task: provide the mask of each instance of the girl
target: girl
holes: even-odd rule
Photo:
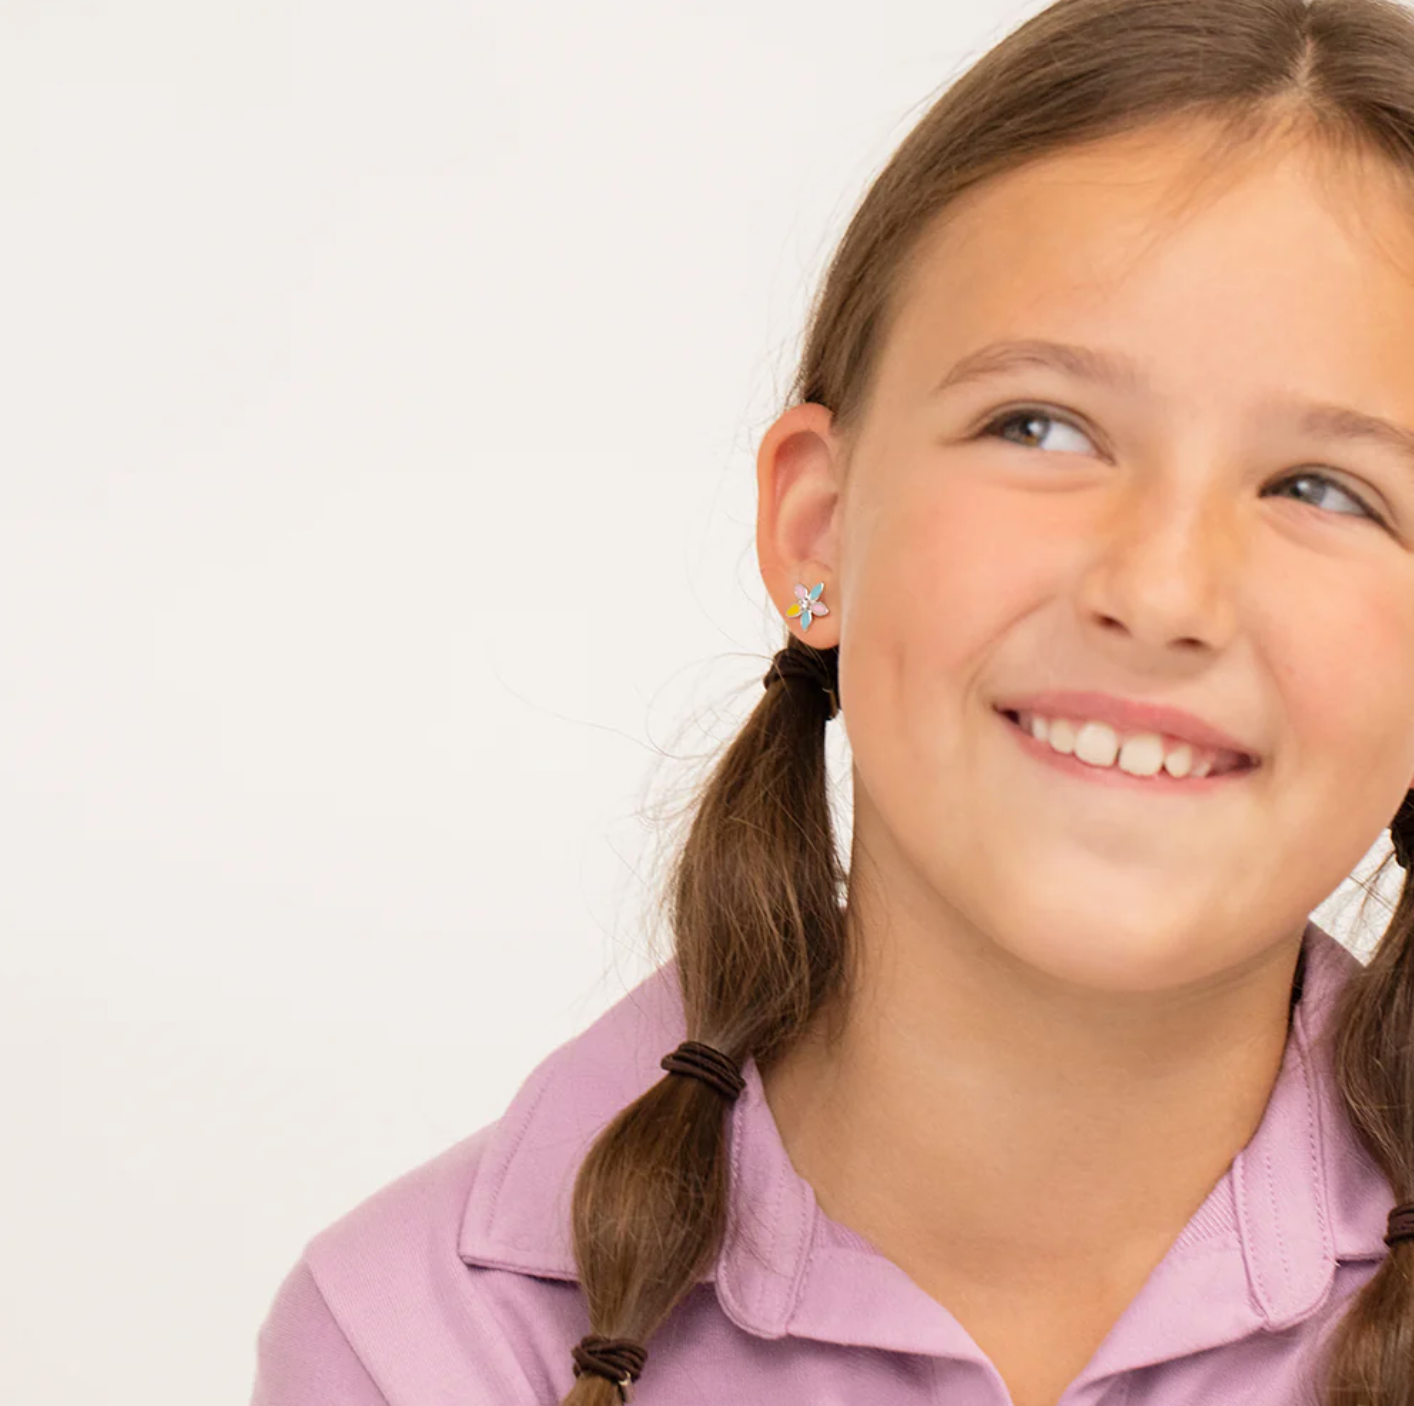
[[[1414,1403],[1414,885],[1408,883],[1368,966],[1308,920],[1389,823],[1401,866],[1414,840],[1414,263],[1414,17],[1392,0],[1061,0],[1019,27],[943,95],[872,185],[827,272],[790,403],[759,445],[757,557],[788,634],[752,714],[703,789],[668,892],[675,958],[531,1074],[502,1119],[391,1185],[312,1239],[261,1328],[255,1406],[412,1406],[944,1402],[951,1406]],[[848,718],[855,821],[846,875],[831,832],[823,743],[834,717]]]

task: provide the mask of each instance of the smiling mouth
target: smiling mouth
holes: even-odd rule
[[[1014,711],[994,708],[995,712],[1007,722],[1024,747],[1040,760],[1046,761],[1068,773],[1104,782],[1145,786],[1155,789],[1209,790],[1215,784],[1249,775],[1259,767],[1257,759],[1243,756],[1201,777],[1175,777],[1162,767],[1152,776],[1123,771],[1117,760],[1105,766],[1084,761],[1073,753],[1061,752],[1035,736],[1021,722],[1019,714]]]

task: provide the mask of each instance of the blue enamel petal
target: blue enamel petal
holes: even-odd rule
[[[800,621],[800,625],[803,632],[809,629],[812,618],[812,614],[808,609],[801,612]]]
[[[823,590],[824,583],[820,582],[809,592],[809,599],[813,601],[818,599]]]

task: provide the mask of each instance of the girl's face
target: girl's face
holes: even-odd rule
[[[768,588],[783,615],[795,582],[828,584],[805,642],[841,646],[841,701],[854,763],[854,877],[863,856],[891,910],[923,928],[973,932],[1051,976],[1113,991],[1159,989],[1268,962],[1368,851],[1414,781],[1414,217],[1376,170],[1325,161],[1293,145],[1214,172],[1189,127],[1102,143],[1009,174],[967,193],[922,246],[881,357],[866,413],[846,443],[822,405],[795,406],[772,427],[760,449],[758,549]],[[1260,764],[1241,778],[1192,787],[1116,783],[1117,771],[1069,774],[1034,755],[997,703],[1048,688],[1086,690],[1182,708],[1238,739]],[[964,358],[1023,339],[1085,349],[1069,358],[1019,359],[958,379]],[[1338,407],[1408,427],[1406,438],[1340,435],[1338,420],[1306,421],[1311,407]]]

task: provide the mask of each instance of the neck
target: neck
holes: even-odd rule
[[[1057,1271],[1084,1271],[1121,1285],[1147,1274],[1256,1131],[1282,1061],[1300,932],[1274,943],[1255,964],[1183,992],[1098,993],[1056,983],[958,928],[876,918],[860,885],[852,886],[849,923],[859,960],[846,1012],[823,1012],[805,1036],[761,1072],[767,1099],[794,1167],[812,1186],[824,1214],[857,1231],[929,1289],[987,1282],[1002,1292],[1056,1280]]]

